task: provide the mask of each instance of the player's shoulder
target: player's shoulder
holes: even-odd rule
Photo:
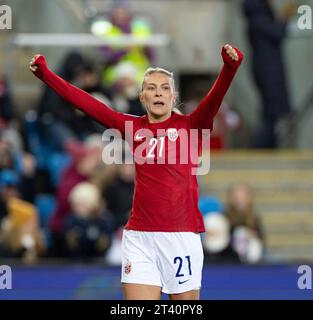
[[[131,114],[125,113],[120,113],[122,116],[124,121],[130,121],[134,123],[139,123],[143,121],[145,117],[145,115],[143,116],[139,116]]]
[[[176,120],[184,120],[188,119],[188,116],[190,115],[186,114],[182,114],[181,112],[178,113],[177,111],[173,111],[172,116],[173,119]]]
[[[184,127],[185,126],[189,123],[190,119],[190,114],[186,114],[178,113],[174,111],[172,114],[172,122],[176,123],[180,126]]]
[[[139,116],[131,114],[126,113],[122,113],[124,117],[128,118],[132,120],[140,119],[141,118],[145,116]]]
[[[179,113],[175,113],[175,111],[173,115],[175,118],[175,120],[180,121],[189,121],[191,114],[192,113],[185,114]]]

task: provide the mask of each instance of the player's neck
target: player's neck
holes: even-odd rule
[[[170,118],[172,113],[171,111],[169,114],[164,115],[157,117],[154,116],[150,114],[146,115],[148,116],[149,123],[158,123],[163,122]]]

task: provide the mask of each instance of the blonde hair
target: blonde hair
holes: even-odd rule
[[[83,203],[86,208],[91,212],[97,210],[100,206],[101,197],[99,189],[93,184],[89,182],[81,182],[76,185],[73,188],[69,194],[69,200],[71,207],[78,206],[82,203]]]
[[[157,67],[150,67],[145,71],[144,75],[141,88],[141,91],[143,91],[144,85],[145,82],[147,77],[154,73],[162,73],[168,76],[170,79],[174,93],[175,91],[175,84],[174,77],[173,73],[163,68]]]

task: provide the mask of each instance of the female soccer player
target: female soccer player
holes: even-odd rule
[[[186,131],[188,136],[192,129],[212,129],[213,120],[243,58],[243,53],[228,44],[222,48],[223,67],[212,89],[191,114],[183,115],[173,112],[176,96],[173,74],[161,68],[149,68],[144,75],[140,99],[147,111],[147,115],[139,117],[118,113],[83,91],[70,84],[49,70],[44,55],[35,55],[30,63],[30,70],[39,78],[66,100],[108,128],[118,129],[124,138],[134,146],[133,151],[145,145],[145,149],[137,159],[146,158],[147,162],[136,162],[136,157],[134,152],[136,174],[135,179],[135,191],[132,210],[123,234],[122,247],[122,280],[125,299],[160,299],[162,292],[169,294],[170,299],[199,299],[200,293],[203,259],[203,251],[200,237],[200,233],[205,231],[202,215],[198,208],[198,188],[196,176],[191,173],[193,164],[189,156],[186,162],[180,161],[181,149],[187,143],[183,136]],[[173,153],[173,149],[177,151],[170,164],[159,159]],[[127,123],[133,126],[132,136],[125,128]]]

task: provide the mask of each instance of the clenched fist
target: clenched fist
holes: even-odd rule
[[[243,53],[237,48],[235,48],[228,44],[227,44],[223,46],[222,51],[222,55],[224,62],[225,63],[229,65],[236,66],[240,65],[243,59]]]
[[[48,69],[47,61],[46,60],[44,56],[39,54],[36,54],[32,59],[29,64],[29,68],[36,76],[40,77],[46,69]]]

